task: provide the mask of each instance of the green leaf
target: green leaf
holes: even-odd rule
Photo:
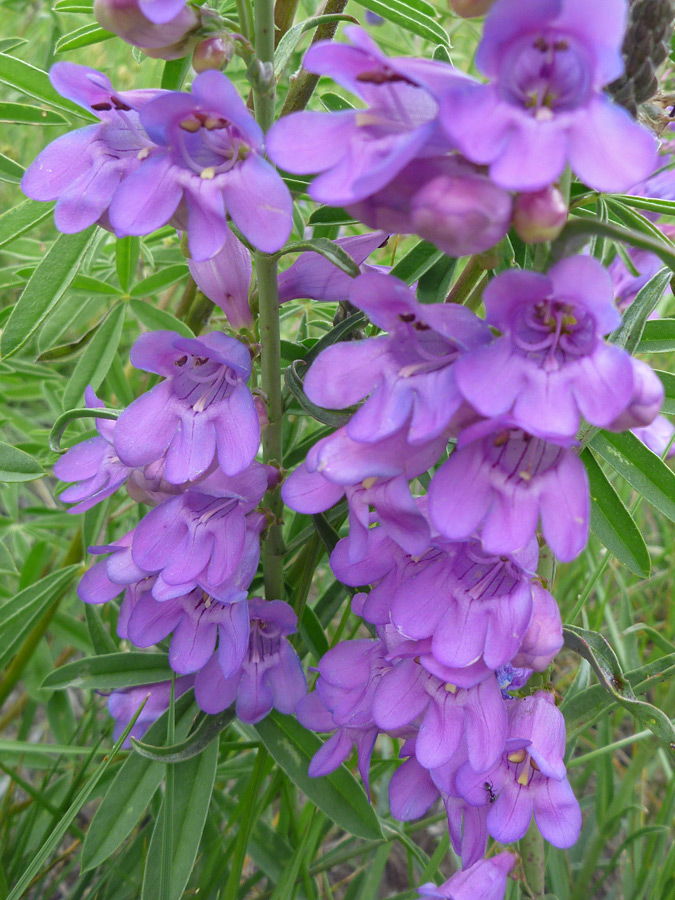
[[[63,404],[66,409],[72,408],[83,399],[85,389],[89,384],[95,391],[101,385],[109,369],[120,342],[125,314],[125,304],[120,304],[112,309],[95,334],[80,357],[64,391]]]
[[[639,344],[649,317],[658,304],[673,277],[671,270],[666,267],[657,272],[641,289],[624,314],[622,324],[619,329],[610,336],[609,341],[625,348],[630,354],[634,353]]]
[[[390,273],[394,277],[398,278],[409,285],[414,283],[444,257],[443,252],[427,241],[420,241],[397,262]]]
[[[38,107],[25,104],[8,102],[0,102],[0,123],[15,124],[38,125],[42,126],[67,124],[68,120],[63,116],[56,112]]]
[[[320,100],[326,109],[331,112],[336,112],[354,109],[355,107],[348,99],[331,91],[329,91],[320,95]]]
[[[651,565],[647,547],[639,529],[621,500],[588,449],[586,448],[581,455],[589,480],[591,503],[591,528],[600,540],[620,562],[636,574],[644,578],[649,577]]]
[[[383,834],[376,814],[370,805],[362,788],[343,764],[326,777],[313,778],[308,775],[308,767],[311,759],[323,744],[318,737],[304,728],[292,716],[285,716],[274,711],[254,727],[272,757],[298,788],[335,823],[350,834],[367,839],[379,839]]]
[[[675,521],[675,475],[662,460],[651,451],[634,435],[630,432],[615,434],[608,432],[600,432],[594,436],[590,442],[591,448],[607,462],[643,497],[672,521]]]
[[[0,152],[0,180],[18,184],[21,180],[25,171],[24,167],[10,158]]]
[[[128,236],[123,238],[117,239],[115,247],[115,253],[116,269],[120,285],[123,291],[128,291],[134,277],[138,263],[140,246],[140,241],[138,236]]]
[[[347,213],[346,210],[336,207],[321,206],[313,211],[308,220],[308,225],[342,225],[353,224],[357,221]]]
[[[176,265],[168,266],[144,279],[134,286],[131,292],[131,297],[140,297],[156,294],[190,274],[187,264],[178,264]]]
[[[283,35],[276,48],[274,55],[274,70],[278,79],[283,72],[304,33],[321,25],[335,22],[346,21],[359,25],[358,21],[355,17],[345,14],[329,14],[327,15],[320,15],[295,24]]]
[[[359,311],[349,316],[336,325],[318,341],[317,341],[309,351],[304,352],[302,358],[308,365],[327,347],[344,339],[356,329],[367,322],[365,315]]]
[[[64,665],[50,673],[41,686],[52,691],[73,687],[96,690],[111,690],[161,682],[171,679],[173,672],[168,662],[168,656],[162,653],[133,651],[127,652],[108,653],[78,660]]]
[[[3,331],[0,346],[4,358],[8,358],[20,350],[39,329],[47,317],[57,304],[75,277],[84,255],[94,239],[95,225],[78,234],[61,234],[36,268],[18,301]]]
[[[611,695],[613,699],[649,728],[657,738],[670,747],[671,751],[675,754],[675,726],[664,712],[651,704],[637,699],[630,683],[622,672],[619,662],[612,648],[601,634],[573,626],[566,626],[563,630],[565,645],[576,652],[590,663],[604,689]]]
[[[21,236],[50,215],[53,209],[53,204],[47,204],[35,201],[31,199],[26,199],[18,205],[0,215],[0,249]]]
[[[0,607],[0,632],[2,636],[2,643],[0,647],[0,670],[2,670],[18,649],[35,624],[51,604],[58,599],[81,569],[79,565],[72,565],[50,574],[14,595]]]
[[[190,68],[191,57],[187,56],[179,59],[169,60],[165,62],[161,80],[161,88],[164,90],[171,90],[176,91],[181,89],[184,80]]]
[[[88,631],[95,654],[106,654],[118,652],[118,647],[110,634],[109,630],[103,622],[100,614],[95,604],[86,603],[84,606],[85,617]]]
[[[197,856],[214,786],[218,756],[218,743],[212,742],[200,754],[176,765],[172,809],[165,809],[166,797],[151,838],[146,863],[142,894],[142,900],[181,900]],[[168,825],[173,830],[172,843],[173,851],[169,865],[168,891],[159,896],[159,880],[155,877],[161,863],[163,831]]]
[[[675,374],[658,370],[654,370],[664,386],[664,400],[661,411],[662,413],[671,415],[675,414]]]
[[[44,471],[40,464],[29,454],[4,442],[0,442],[0,482],[23,482],[32,481],[43,476]]]
[[[116,36],[111,32],[101,28],[95,23],[88,23],[59,38],[54,49],[54,53],[63,53],[102,42]]]
[[[84,408],[75,408],[67,411],[61,414],[54,424],[51,430],[48,441],[51,450],[55,452],[61,452],[60,442],[65,431],[69,423],[74,420],[80,418],[99,418],[111,420],[116,420],[120,414],[121,410]]]
[[[98,121],[95,116],[60,95],[51,84],[47,73],[23,61],[5,53],[0,53],[0,82],[7,84],[11,89],[15,89],[46,103],[50,106],[66,112],[70,115],[89,121]]]
[[[32,855],[31,861],[23,872],[20,879],[6,900],[19,900],[24,894],[36,875],[49,857],[58,847],[71,824],[89,798],[98,783],[118,753],[141,712],[142,705],[127,726],[109,754],[104,757],[84,786],[75,797],[67,811],[63,814],[38,852]]]
[[[120,289],[106,281],[101,280],[87,275],[77,274],[73,280],[71,287],[73,291],[81,291],[89,293],[98,293],[110,296],[120,297],[124,293]]]
[[[342,271],[352,277],[357,277],[360,273],[359,267],[348,253],[339,245],[325,238],[315,238],[308,240],[303,240],[289,243],[277,254],[277,258],[290,253],[305,252],[315,252],[327,259]]]
[[[420,303],[429,303],[444,302],[450,288],[457,262],[455,258],[444,256],[436,262],[418,279],[417,298]]]
[[[204,716],[199,724],[185,741],[168,746],[160,747],[132,738],[132,745],[137,753],[144,757],[158,762],[169,763],[181,763],[198,755],[216,739],[224,729],[228,727],[235,717],[235,713],[232,708],[228,708],[217,715]]]
[[[185,323],[178,319],[168,312],[143,301],[132,299],[130,302],[130,307],[132,312],[141,323],[149,330],[168,330],[177,332],[182,335],[189,338],[194,337],[194,333]]]
[[[88,828],[83,846],[81,866],[83,872],[100,865],[115,851],[131,832],[141,818],[162,780],[165,770],[164,764],[150,761],[133,752],[125,761],[103,799]],[[176,738],[184,739],[194,718],[195,708],[192,692],[188,691],[177,700],[175,706],[176,724],[175,728]],[[157,743],[166,738],[168,710],[146,732],[145,738],[152,743]]]
[[[447,33],[435,20],[435,9],[431,5],[419,0],[357,0],[358,4],[397,25],[434,43],[448,45],[449,41]]]
[[[351,412],[333,412],[322,408],[311,402],[304,391],[302,381],[297,372],[297,365],[305,367],[306,363],[301,360],[296,360],[284,370],[284,377],[285,383],[291,393],[296,399],[303,410],[310,416],[317,421],[336,428],[346,424],[352,416]]]
[[[606,237],[616,241],[624,242],[632,246],[649,251],[657,255],[671,270],[675,271],[675,246],[664,238],[662,241],[634,229],[624,227],[611,222],[604,222],[594,217],[592,218],[571,218],[559,237],[553,244],[552,253],[552,261],[556,261],[563,257],[575,252],[582,246],[586,238],[595,235]]]
[[[675,350],[675,318],[661,318],[661,319],[649,321],[645,324],[641,339],[636,349],[640,353],[669,352]]]

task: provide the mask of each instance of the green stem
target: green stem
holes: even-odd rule
[[[526,884],[529,889],[532,900],[542,900],[545,893],[545,865],[544,842],[542,836],[533,819],[524,837],[520,840],[519,845]]]
[[[214,307],[213,302],[200,291],[196,291],[196,294],[184,319],[187,326],[193,331],[195,335],[199,335],[208,322],[213,311]]]
[[[250,4],[250,0],[236,0],[236,4],[240,30],[242,35],[247,39],[250,40],[253,31]]]
[[[444,302],[461,304],[465,303],[480,280],[484,276],[485,271],[476,255],[469,258],[459,277],[448,294]]]
[[[292,25],[299,5],[299,0],[276,0],[274,16],[277,32],[275,42],[276,45],[281,38],[289,29]]]
[[[268,423],[263,432],[263,462],[281,467],[283,451],[282,440],[282,413],[280,333],[277,270],[278,265],[276,257],[256,251],[254,255],[257,275],[261,353],[261,387],[267,399]],[[281,527],[283,504],[278,487],[267,492],[264,503],[271,516],[270,524],[262,543],[262,554],[266,599],[281,599],[284,593],[283,572],[284,547]],[[255,52],[260,63],[274,63],[274,0],[257,0],[255,7]],[[266,132],[274,121],[275,103],[275,83],[272,72],[254,82],[256,120]]]

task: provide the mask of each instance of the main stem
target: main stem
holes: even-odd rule
[[[267,398],[268,423],[263,432],[263,461],[278,466],[282,465],[282,404],[280,372],[281,368],[278,288],[277,279],[277,259],[258,251],[254,255],[256,265],[259,305],[259,325],[261,348],[261,386]],[[262,543],[263,573],[266,599],[282,599],[284,594],[283,573],[284,546],[281,525],[283,505],[279,488],[274,488],[266,493],[265,504],[270,513],[271,521]],[[274,62],[274,0],[255,0],[255,50],[257,59],[263,64]],[[268,130],[274,121],[275,103],[275,83],[273,77],[267,79],[255,79],[254,94],[256,119],[264,131]]]

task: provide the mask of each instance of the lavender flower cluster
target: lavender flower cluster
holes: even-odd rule
[[[104,603],[124,591],[117,632],[139,648],[170,638],[169,662],[206,712],[215,713],[234,703],[242,721],[255,723],[274,707],[329,737],[311,762],[310,775],[327,775],[355,752],[367,791],[371,753],[380,734],[402,742],[402,759],[389,784],[390,811],[402,821],[420,817],[441,797],[453,844],[465,868],[442,887],[422,886],[423,896],[500,899],[515,858],[508,851],[483,861],[489,835],[503,844],[521,839],[532,821],[553,846],[570,847],[579,837],[582,814],[565,775],[565,723],[551,691],[527,687],[533,673],[544,673],[563,644],[560,612],[539,569],[538,531],[560,561],[575,559],[589,539],[589,489],[576,438],[582,421],[607,430],[645,429],[655,421],[663,400],[662,382],[648,366],[606,339],[621,323],[611,274],[594,257],[568,256],[543,272],[511,269],[493,277],[483,294],[485,319],[457,303],[421,304],[403,283],[364,261],[389,233],[416,234],[456,257],[486,252],[514,226],[524,241],[550,241],[565,224],[568,208],[556,184],[567,167],[597,191],[628,191],[656,169],[656,140],[602,91],[621,74],[626,0],[497,0],[489,10],[476,59],[484,84],[437,60],[387,58],[362,28],[347,27],[349,43],[315,42],[304,59],[308,72],[328,76],[359,98],[361,107],[333,113],[301,111],[280,119],[265,137],[228,79],[218,71],[201,72],[188,92],[115,91],[106,77],[86,67],[57,63],[50,76],[60,93],[95,113],[100,122],[60,138],[43,151],[24,176],[24,191],[38,200],[56,200],[56,224],[63,231],[76,231],[96,222],[122,236],[147,234],[168,222],[188,234],[192,274],[238,329],[254,324],[247,300],[251,258],[229,230],[228,216],[249,242],[266,253],[280,250],[291,231],[291,196],[271,162],[291,173],[317,175],[308,190],[312,200],[344,208],[376,232],[342,241],[362,270],[353,281],[313,253],[301,258],[279,278],[280,299],[347,300],[373,323],[372,337],[333,344],[316,357],[304,380],[304,393],[318,407],[352,411],[347,424],[318,442],[280,488],[286,505],[302,514],[318,514],[346,499],[349,531],[330,555],[333,574],[356,591],[351,605],[372,636],[341,642],[322,656],[312,693],[288,637],[298,627],[294,611],[283,601],[247,597],[259,563],[263,494],[280,482],[279,471],[256,461],[263,414],[247,385],[252,362],[246,345],[220,332],[191,339],[169,332],[144,333],[132,348],[132,364],[163,379],[112,422],[97,419],[98,436],[69,450],[54,469],[60,480],[76,482],[61,497],[83,512],[125,483],[133,499],[152,507],[131,533],[94,551],[108,556],[86,572],[78,591],[86,603]],[[132,43],[168,55],[197,29],[192,8],[180,2],[95,0],[98,17]],[[117,694],[111,703],[123,719],[136,698]],[[160,687],[153,710],[167,705],[166,689]]]

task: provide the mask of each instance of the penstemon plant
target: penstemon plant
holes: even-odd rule
[[[6,122],[63,127],[51,143],[37,128],[22,163],[0,156],[0,172],[24,191],[0,217],[0,246],[6,261],[0,373],[8,441],[0,445],[3,510],[0,715],[2,725],[0,898],[140,898],[445,898],[451,900],[675,899],[672,822],[675,809],[675,635],[670,596],[675,477],[667,464],[674,438],[675,377],[644,359],[675,351],[670,285],[675,267],[669,44],[675,12],[668,0],[449,0],[353,0],[239,0],[208,5],[184,0],[60,0],[30,4],[35,41],[6,37],[0,51],[0,78],[18,98],[1,105]],[[30,5],[6,0],[13,27]],[[51,68],[32,65],[46,46]]]

